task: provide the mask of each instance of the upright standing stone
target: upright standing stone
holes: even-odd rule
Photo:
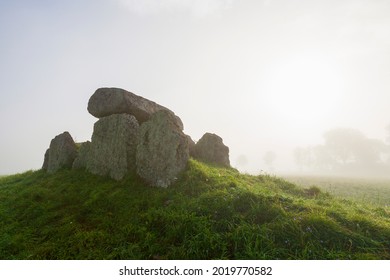
[[[174,113],[165,110],[157,112],[151,116],[150,120],[144,123],[140,126],[139,141],[137,148],[136,159],[137,171],[138,175],[151,185],[159,187],[167,187],[172,184],[180,172],[184,170],[187,164],[189,157],[188,138],[182,131],[181,127],[177,124]]]
[[[91,173],[104,176],[109,176],[116,180],[120,180],[129,172],[135,172],[135,158],[137,143],[139,126],[137,121],[134,116],[127,114],[116,114],[102,118],[95,123],[91,143],[87,152],[90,154],[87,156],[86,169]]]
[[[91,142],[89,141],[84,142],[79,144],[80,145],[78,149],[78,154],[72,165],[72,169],[84,169],[87,167],[87,163],[89,159],[90,153]]]
[[[69,132],[65,132],[59,135],[58,135],[53,139],[51,141],[49,150],[45,154],[45,160],[43,165],[43,169],[46,169],[50,173],[57,171],[63,168],[71,168],[74,161],[77,155],[77,148],[74,141]]]
[[[223,144],[222,138],[215,134],[209,133],[205,133],[202,137],[196,144],[194,148],[194,158],[204,162],[211,163],[219,165],[228,167],[230,166],[229,153],[229,148]]]

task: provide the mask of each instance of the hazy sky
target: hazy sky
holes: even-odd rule
[[[184,121],[185,131],[196,141],[206,132],[218,133],[230,148],[230,160],[234,167],[241,160],[240,170],[256,173],[265,168],[263,157],[268,150],[276,153],[274,172],[292,170],[292,148],[321,143],[324,131],[336,127],[350,127],[360,130],[370,138],[386,139],[385,128],[390,122],[390,1],[386,0],[104,0],[8,0],[0,0],[0,175],[41,168],[45,151],[54,136],[68,130],[76,141],[90,140],[95,120],[86,110],[89,98],[98,87],[120,87],[157,102],[173,110]]]

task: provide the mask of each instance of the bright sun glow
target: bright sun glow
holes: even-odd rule
[[[340,76],[338,69],[324,58],[320,56],[303,55],[288,59],[283,61],[269,71],[265,89],[266,100],[270,110],[281,119],[293,121],[302,125],[312,125],[330,119],[339,106],[342,89],[342,85]]]

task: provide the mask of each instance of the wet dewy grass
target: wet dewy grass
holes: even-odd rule
[[[390,208],[390,180],[383,178],[373,179],[375,178],[359,178],[312,176],[286,176],[287,179],[303,187],[307,187],[315,185],[325,192],[328,192],[333,195],[354,200],[358,202],[362,202],[366,204],[370,204]]]
[[[188,167],[175,184],[167,189],[148,187],[134,174],[119,182],[80,171],[63,170],[54,174],[48,174],[42,171],[29,172],[0,178],[0,259],[390,259],[390,213],[387,209],[335,198],[317,188],[304,189],[282,179],[267,175],[259,176],[244,175],[233,169],[220,168],[190,160]]]

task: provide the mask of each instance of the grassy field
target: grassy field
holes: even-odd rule
[[[304,189],[282,179],[266,175],[256,176],[244,175],[233,169],[218,168],[191,160],[187,169],[173,186],[166,189],[147,187],[137,176],[132,175],[119,182],[80,171],[64,170],[51,175],[39,170],[0,178],[0,259],[390,259],[390,211],[386,208],[335,198],[315,187]]]
[[[286,176],[283,178],[303,187],[318,186],[324,191],[336,196],[355,200],[356,201],[384,207],[390,208],[390,179],[376,179],[360,178],[362,179],[354,178],[331,177],[311,176]]]

